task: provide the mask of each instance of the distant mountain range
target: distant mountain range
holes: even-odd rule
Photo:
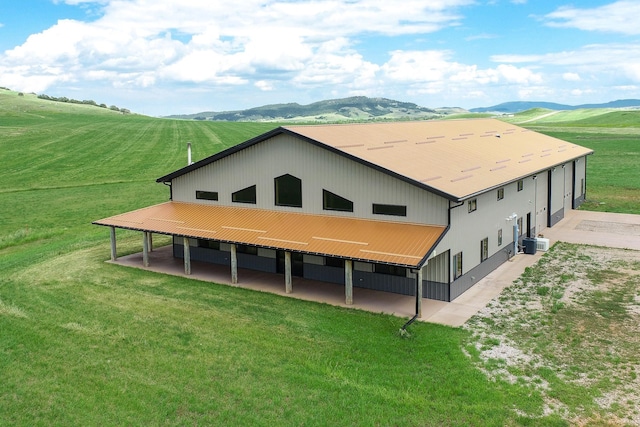
[[[567,110],[586,109],[609,108],[619,108],[640,107],[640,100],[636,99],[625,99],[599,104],[585,104],[573,106],[569,105],[546,102],[525,102],[521,101],[517,102],[508,102],[489,107],[474,108],[469,110],[470,112],[479,113],[493,112],[504,113],[515,113],[535,108],[541,108],[553,110]]]
[[[167,116],[167,118],[194,120],[233,121],[269,121],[324,122],[417,119],[424,119],[435,118],[458,113],[492,113],[511,114],[535,108],[541,108],[553,110],[565,110],[607,108],[621,108],[640,107],[640,100],[636,99],[619,100],[600,104],[586,104],[573,106],[547,102],[508,102],[489,107],[474,108],[469,110],[454,107],[429,108],[420,106],[414,103],[397,101],[385,98],[371,98],[363,96],[326,100],[304,105],[293,103],[267,105],[243,110],[216,112],[211,111],[199,113]]]
[[[435,109],[418,106],[417,104],[382,98],[371,98],[363,96],[358,96],[349,98],[325,100],[306,105],[301,105],[297,103],[275,104],[252,108],[246,110],[215,112],[204,112],[193,114],[167,116],[169,118],[223,121],[349,121],[360,120],[393,120],[404,119],[429,118],[453,112],[465,112],[461,109]]]

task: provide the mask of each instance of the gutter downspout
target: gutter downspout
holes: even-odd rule
[[[420,269],[424,267],[424,264],[421,268],[417,269],[411,269],[411,273],[415,273],[416,277],[416,297],[415,310],[416,312],[414,316],[401,327],[400,331],[401,335],[406,335],[406,328],[410,325],[419,317],[420,313],[420,299],[422,296],[422,292],[419,291],[421,285],[422,286],[420,278],[421,276],[419,273]]]
[[[451,202],[448,211],[448,223],[445,229],[441,235],[429,251],[425,256],[419,265],[419,269],[412,269],[410,270],[416,274],[416,296],[415,315],[400,328],[400,334],[404,336],[406,333],[406,328],[414,322],[419,317],[420,313],[420,299],[422,296],[422,292],[419,292],[420,286],[422,286],[422,283],[420,283],[418,271],[423,268],[428,264],[428,260],[433,251],[438,245],[442,240],[450,229],[451,225],[451,209],[462,205],[462,203],[457,205],[451,206]]]
[[[170,188],[170,195],[169,200],[173,200],[173,194],[171,182],[166,182],[166,181],[162,183]]]

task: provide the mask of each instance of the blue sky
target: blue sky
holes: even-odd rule
[[[275,103],[296,102],[304,104],[326,99],[360,95],[390,98],[429,107],[456,106],[470,108],[520,100],[557,102],[574,105],[640,97],[640,1],[581,0],[572,2],[537,0],[235,0],[0,0],[0,86],[20,91],[91,100],[154,116],[205,111],[234,110]]]

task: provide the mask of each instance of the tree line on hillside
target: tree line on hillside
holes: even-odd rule
[[[120,108],[114,105],[107,107],[105,103],[99,104],[92,100],[84,100],[80,101],[78,100],[65,97],[53,97],[45,94],[41,94],[36,96],[40,99],[47,100],[57,102],[69,103],[78,104],[90,105],[102,108],[108,109],[126,114],[130,113],[130,110],[124,108]]]

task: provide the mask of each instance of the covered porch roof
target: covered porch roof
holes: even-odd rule
[[[361,219],[337,216],[305,214],[287,211],[277,211],[247,208],[198,204],[172,201],[94,221],[94,224],[141,231],[200,239],[208,239],[217,241],[355,260],[417,268],[422,266],[447,229],[443,226]]]

